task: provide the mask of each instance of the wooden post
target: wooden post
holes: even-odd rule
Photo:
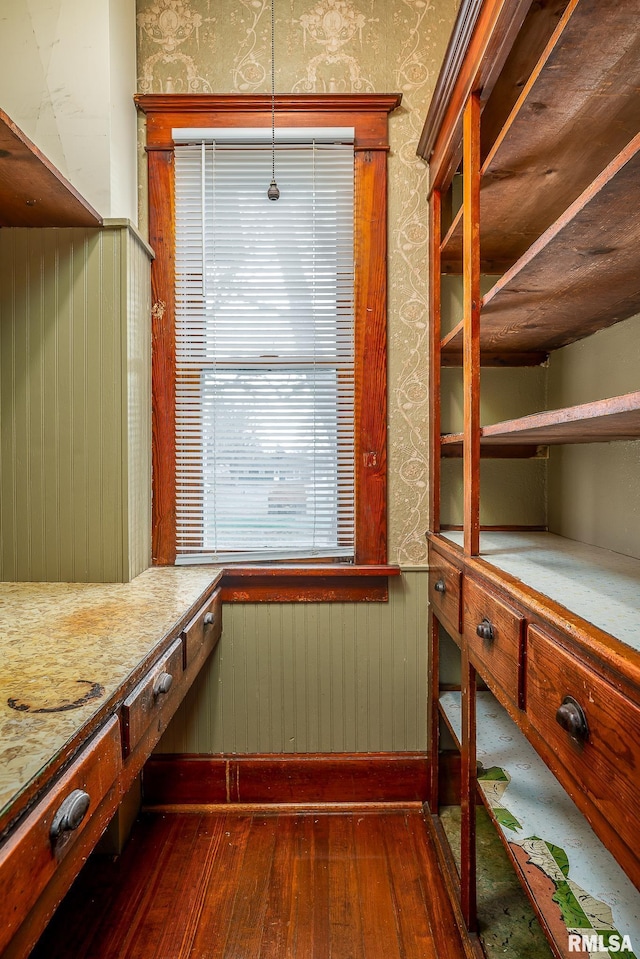
[[[461,665],[462,729],[460,790],[461,794],[461,830],[460,837],[461,879],[460,894],[463,917],[469,931],[475,931],[477,923],[476,894],[476,673],[469,661],[466,645],[462,651]]]
[[[439,759],[440,737],[439,690],[440,683],[439,676],[440,669],[439,642],[439,623],[434,613],[430,611],[428,620],[429,626],[428,642],[429,646],[429,660],[430,678],[428,718],[429,728],[430,781],[429,786],[429,804],[432,813],[437,814],[439,810]]]
[[[441,515],[440,511],[441,497],[440,489],[441,481],[441,248],[441,216],[442,200],[440,191],[436,190],[431,196],[430,205],[430,259],[429,263],[430,281],[430,403],[431,407],[430,430],[430,514],[429,528],[434,532],[440,532]]]
[[[152,352],[153,434],[152,454],[153,460],[153,565],[174,565],[176,555],[175,411],[175,308],[174,265],[175,259],[174,176],[173,149],[148,150],[149,176],[149,240],[156,254],[151,271],[152,299]]]
[[[480,466],[480,343],[480,255],[479,232],[480,202],[480,102],[478,94],[472,94],[467,103],[464,114],[463,159],[463,264],[464,342],[463,346],[464,418],[464,435],[463,442],[464,464],[464,548],[466,554],[471,556],[479,554]]]

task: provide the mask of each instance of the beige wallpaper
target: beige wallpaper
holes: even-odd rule
[[[458,0],[275,0],[276,92],[402,92],[403,104],[390,120],[391,150],[389,161],[389,360],[390,560],[413,566],[426,565],[425,531],[428,525],[428,446],[427,237],[426,166],[414,153],[453,21]],[[145,93],[230,92],[270,92],[270,4],[265,0],[138,0],[138,90]]]

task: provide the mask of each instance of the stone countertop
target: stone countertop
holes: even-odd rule
[[[221,578],[222,570],[209,567],[153,567],[126,584],[23,583],[0,583],[0,829],[15,818],[30,795],[82,742],[100,717],[111,712],[139,680],[150,659],[177,636]]]

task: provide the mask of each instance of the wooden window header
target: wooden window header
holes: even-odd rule
[[[271,96],[266,94],[254,95],[172,95],[140,94],[133,97],[137,107],[147,116],[147,150],[165,150],[173,148],[172,129],[180,127],[271,127]],[[355,127],[355,150],[389,150],[387,115],[397,108],[401,101],[401,94],[375,94],[303,95],[281,94],[275,96],[276,127],[325,126],[329,115],[333,126]]]

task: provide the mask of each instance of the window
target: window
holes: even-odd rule
[[[191,134],[175,147],[176,229],[176,562],[355,558],[354,501],[353,140],[352,129],[340,134],[352,143],[319,141],[318,130],[311,141],[303,128],[295,141],[277,145],[276,168],[282,194],[276,203],[267,198],[272,159],[271,144],[256,142],[256,131],[226,130]]]
[[[270,153],[258,145],[223,143],[216,129],[270,129],[270,96],[139,96],[135,99],[147,117],[150,241],[157,255],[152,268],[153,327],[153,563],[165,565],[211,555],[219,565],[257,560],[262,566],[236,565],[225,573],[224,599],[386,599],[386,576],[397,571],[386,562],[386,184],[387,114],[400,103],[396,95],[277,96],[275,129],[353,127],[348,163],[354,207],[347,213],[344,198],[319,212],[310,207],[314,175],[323,177],[331,166],[345,166],[345,148],[316,143],[283,145],[276,170],[282,198],[271,205],[276,225],[288,215],[282,188],[304,152],[306,165],[299,200],[304,232],[285,245],[290,228],[263,230],[248,254],[236,256],[231,244],[244,245],[259,219],[244,199],[228,216],[229,236],[214,235],[224,180],[259,178],[263,193],[270,179]],[[189,307],[195,319],[196,345],[185,342],[181,325]],[[257,268],[261,257],[270,263],[266,275]],[[206,138],[194,139],[192,130],[210,130]],[[267,160],[267,174],[256,172],[259,161]],[[324,189],[316,181],[316,202]],[[216,242],[220,258],[210,255]],[[185,212],[185,196],[194,210]]]

